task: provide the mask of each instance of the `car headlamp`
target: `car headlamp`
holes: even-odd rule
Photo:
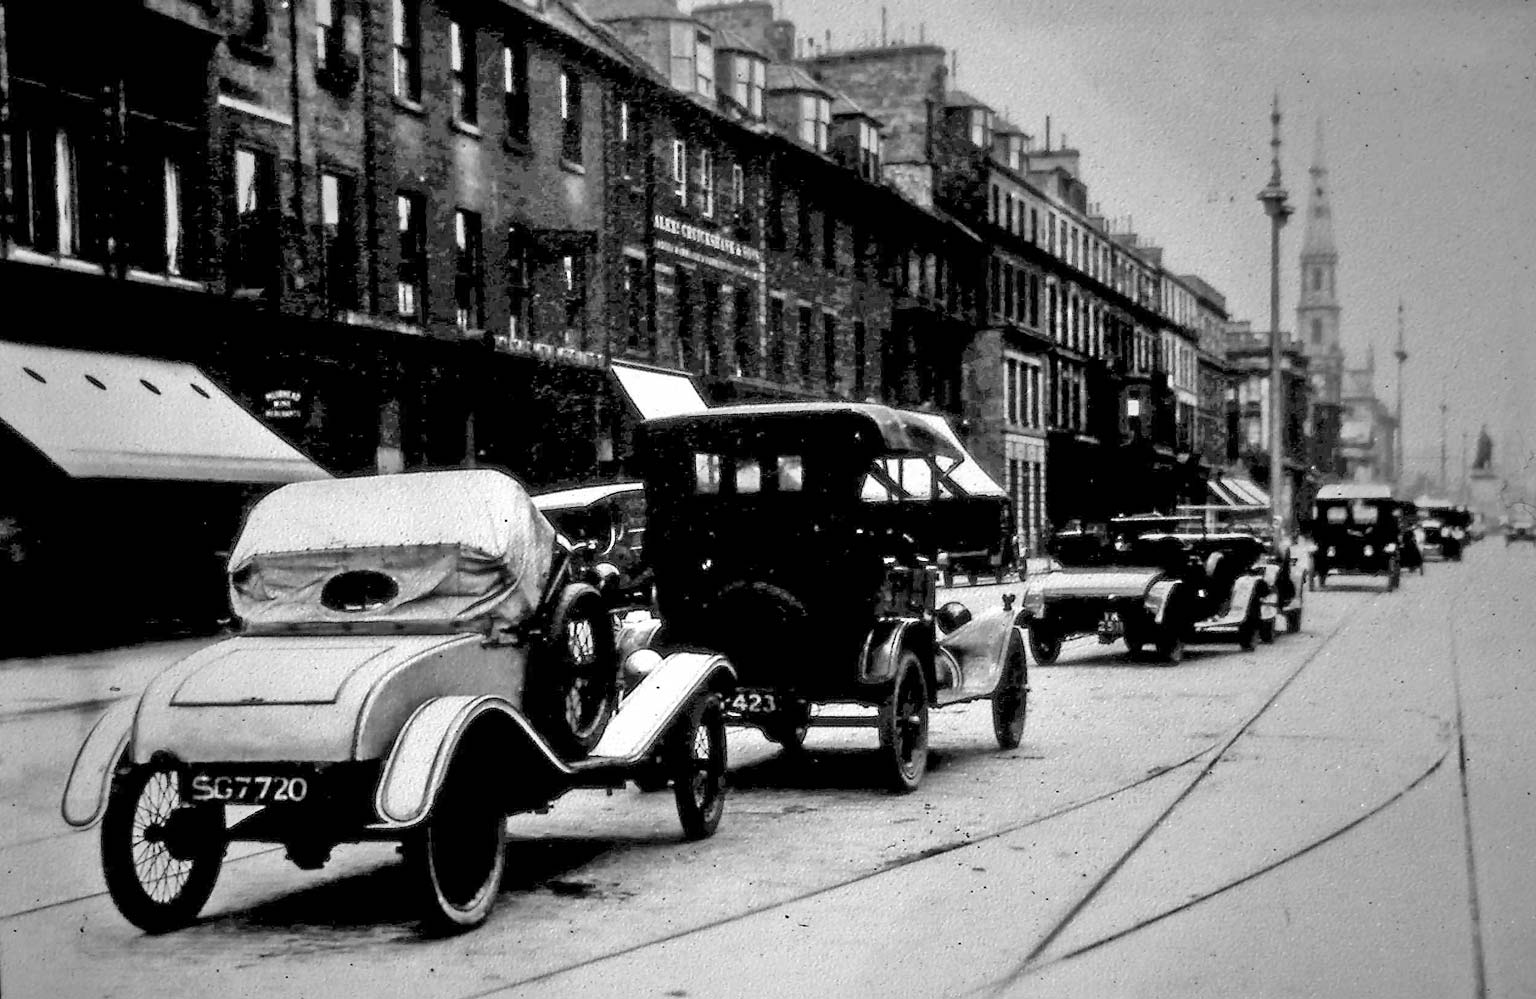
[[[1364,548],[1364,554],[1366,557],[1370,557],[1374,555],[1375,551],[1374,547],[1370,545],[1366,545]]]
[[[1398,550],[1398,545],[1395,543],[1389,543],[1383,547],[1384,552],[1389,554],[1394,553]]]
[[[1337,553],[1336,547],[1331,546],[1327,548],[1326,553],[1327,557],[1334,557]]]

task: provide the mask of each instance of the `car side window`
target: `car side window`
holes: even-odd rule
[[[758,493],[762,487],[762,469],[760,463],[754,459],[738,459],[735,470],[735,492],[739,495],[746,495]]]
[[[1326,509],[1325,516],[1326,521],[1330,524],[1342,524],[1346,522],[1348,518],[1348,510],[1341,506],[1337,507],[1330,507]]]
[[[697,453],[694,455],[695,477],[695,492],[699,494],[719,494],[722,475],[722,458],[719,454]]]
[[[780,492],[797,492],[802,490],[804,479],[804,471],[802,458],[797,455],[780,455],[777,460],[777,487]]]

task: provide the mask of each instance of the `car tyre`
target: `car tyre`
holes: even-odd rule
[[[1156,641],[1156,648],[1158,656],[1165,665],[1172,666],[1180,664],[1183,660],[1184,654],[1184,643],[1181,635],[1172,627],[1167,627]]]
[[[1264,644],[1272,644],[1276,641],[1277,629],[1277,618],[1274,617],[1266,618],[1261,617],[1258,628],[1258,636],[1260,641]]]
[[[540,732],[563,759],[576,759],[588,755],[600,741],[614,710],[618,694],[619,671],[617,666],[616,639],[610,616],[596,591],[590,586],[578,584],[565,587],[550,623],[548,653],[535,664],[539,675],[530,678],[530,698],[534,701],[533,714]]]
[[[497,900],[506,863],[506,816],[490,781],[485,779],[480,766],[473,759],[473,744],[467,740],[456,753],[426,821],[411,833],[403,844],[412,890],[422,911],[422,931],[429,936],[443,936],[467,931],[485,922]]]
[[[1028,627],[1028,638],[1029,650],[1038,665],[1050,665],[1056,662],[1062,649],[1062,637],[1053,626],[1042,621],[1031,621]]]
[[[1241,650],[1245,652],[1252,652],[1256,650],[1259,638],[1260,622],[1257,608],[1251,606],[1237,634],[1237,641]]]
[[[125,919],[147,933],[158,934],[176,930],[193,922],[211,895],[221,869],[226,847],[224,809],[221,804],[186,805],[180,799],[181,772],[169,765],[155,762],[129,768],[113,779],[103,820],[100,846],[104,877],[110,897]]]
[[[718,695],[711,694],[698,697],[670,734],[665,756],[672,780],[678,816],[686,839],[695,840],[709,837],[716,831],[723,815],[726,792],[727,749],[723,709]]]
[[[921,662],[916,653],[909,649],[903,651],[899,657],[889,697],[880,705],[877,719],[880,749],[883,758],[887,786],[896,793],[910,793],[918,787],[926,770],[928,747],[929,706],[926,680]]]
[[[1304,606],[1304,596],[1302,591],[1298,590],[1297,597],[1297,606],[1284,612],[1286,623],[1287,632],[1292,634],[1301,632]]]
[[[1021,743],[1026,721],[1028,703],[1027,668],[1022,641],[1016,628],[1007,645],[1002,676],[992,699],[992,710],[994,733],[1000,749],[1009,750],[1017,748]]]
[[[1388,591],[1396,591],[1401,585],[1401,566],[1395,559],[1390,565],[1388,581]]]

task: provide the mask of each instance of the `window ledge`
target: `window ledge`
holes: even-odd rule
[[[477,139],[481,138],[483,133],[476,124],[454,117],[451,124],[454,130]]]
[[[107,269],[103,264],[64,254],[34,250],[25,246],[12,244],[5,255],[12,261],[98,275],[107,274]]]
[[[519,137],[509,134],[504,138],[503,143],[504,147],[510,152],[519,155],[525,156],[531,153],[530,145],[527,139]]]
[[[570,160],[562,156],[560,159],[560,166],[563,171],[582,176],[586,175],[586,168],[581,164]]]
[[[137,268],[128,268],[127,275],[129,280],[150,284],[156,284],[188,290],[206,291],[208,287],[205,282],[160,272],[147,271]]]
[[[397,109],[419,116],[425,115],[425,107],[419,102],[398,94],[394,94],[393,99]]]

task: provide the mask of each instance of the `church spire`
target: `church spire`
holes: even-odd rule
[[[1311,186],[1303,243],[1301,253],[1304,260],[1308,257],[1330,257],[1336,255],[1328,187],[1328,173],[1324,157],[1323,121],[1319,118],[1316,124],[1314,161],[1309,171]]]

